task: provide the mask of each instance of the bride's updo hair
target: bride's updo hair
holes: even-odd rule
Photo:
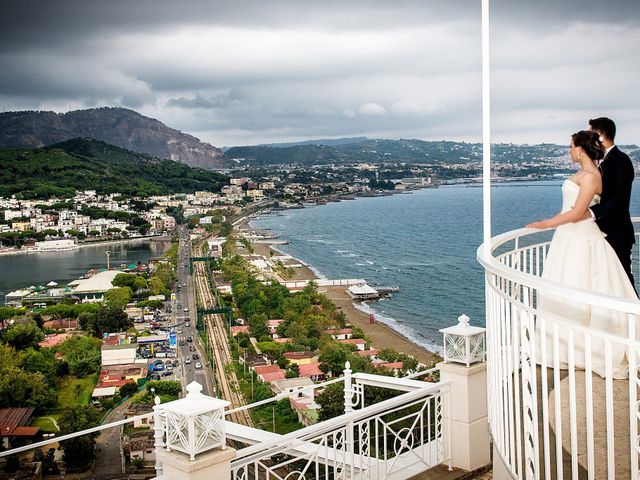
[[[588,130],[582,130],[572,135],[573,146],[581,147],[589,157],[591,160],[599,160],[603,158],[605,154],[605,148],[599,138],[599,132]]]

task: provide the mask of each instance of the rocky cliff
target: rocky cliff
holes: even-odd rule
[[[136,152],[181,162],[192,166],[210,169],[222,168],[225,157],[221,150],[192,136],[166,126],[159,121],[142,115],[134,111],[122,108],[105,108],[72,111],[64,114],[44,111],[25,111],[0,113],[0,147],[19,148],[37,148],[79,137],[92,138]]]

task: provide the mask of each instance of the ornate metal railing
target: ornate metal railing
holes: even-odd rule
[[[422,386],[382,402],[355,410],[340,416],[283,436],[272,442],[255,445],[239,450],[232,464],[232,478],[236,480],[250,480],[262,478],[305,480],[325,478],[353,479],[357,478],[370,479],[408,478],[432,467],[450,461],[450,446],[447,440],[450,428],[443,414],[448,409],[449,389],[448,384],[409,381]],[[365,384],[354,374],[354,406],[362,405]],[[381,377],[383,383],[390,381]]]
[[[549,232],[521,229],[492,238],[490,256],[482,245],[478,251],[478,259],[485,269],[489,418],[495,453],[515,478],[640,478],[639,456],[640,448],[639,426],[640,412],[640,303],[568,287],[541,277],[549,244]],[[591,325],[589,318],[614,318],[622,327],[618,331],[605,325]],[[582,322],[576,321],[580,313]]]
[[[343,377],[300,389],[239,408],[247,409],[309,390],[320,388],[339,382],[345,382],[344,408],[349,413],[286,435],[269,434],[266,438],[277,438],[272,443],[264,442],[239,450],[233,465],[233,478],[286,478],[299,480],[314,478],[359,478],[380,479],[389,478],[399,472],[404,479],[450,459],[450,419],[445,418],[449,410],[449,384],[414,380],[415,377],[437,378],[437,369],[433,368],[415,373],[403,378],[366,374],[352,374],[348,366]],[[119,427],[138,420],[154,418],[154,436],[156,453],[161,450],[178,450],[194,456],[224,442],[225,432],[222,423],[224,401],[200,395],[201,386],[193,383],[188,386],[189,395],[185,398],[155,407],[156,411],[65,435],[17,448],[0,452],[0,458],[52,445],[64,440]],[[401,395],[365,408],[365,389],[370,387],[396,391]],[[262,438],[258,430],[244,426],[249,437]],[[156,454],[156,472],[161,476],[163,467]],[[227,422],[227,431],[231,423]]]

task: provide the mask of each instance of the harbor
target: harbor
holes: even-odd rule
[[[139,263],[146,264],[150,258],[160,256],[171,246],[170,242],[157,242],[143,239],[135,241],[112,243],[103,243],[99,245],[87,245],[80,248],[66,251],[34,253],[26,255],[8,255],[0,257],[0,293],[0,305],[4,305],[4,294],[30,286],[45,286],[52,281],[62,285],[77,279],[93,269],[97,271],[107,268],[107,260],[110,267],[119,268]]]

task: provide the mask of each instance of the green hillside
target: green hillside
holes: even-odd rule
[[[130,151],[94,139],[74,139],[40,149],[0,149],[0,196],[6,197],[15,194],[21,198],[34,198],[45,199],[53,196],[64,197],[73,196],[75,190],[92,189],[101,194],[116,193],[145,196],[172,193],[186,193],[198,190],[219,191],[221,186],[227,182],[227,177],[215,172],[189,166],[169,160],[163,160]]]

